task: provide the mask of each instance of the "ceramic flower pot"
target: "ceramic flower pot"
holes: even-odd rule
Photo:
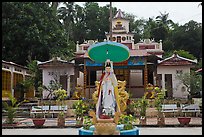
[[[189,124],[191,120],[191,118],[189,117],[179,117],[177,118],[181,126],[185,126],[189,125]]]
[[[40,127],[43,126],[45,122],[45,118],[33,118],[32,121],[33,119],[33,123],[36,127]]]

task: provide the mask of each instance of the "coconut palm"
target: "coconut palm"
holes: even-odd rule
[[[67,41],[68,43],[72,30],[72,25],[74,22],[74,17],[75,13],[74,6],[74,2],[64,2],[62,8],[61,6],[58,10],[58,14],[57,14],[59,18],[60,19],[64,22],[61,23],[63,23],[65,31],[67,35]]]
[[[169,13],[164,12],[166,13],[162,13],[160,12],[161,15],[157,16],[156,19],[157,23],[161,23],[162,24],[168,29],[174,24],[172,20],[168,19],[169,17]]]

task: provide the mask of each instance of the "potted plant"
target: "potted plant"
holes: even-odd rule
[[[44,124],[46,119],[44,118],[44,114],[42,110],[42,113],[37,113],[35,117],[36,118],[32,118],[33,123],[35,127],[42,127]]]
[[[83,117],[85,113],[87,110],[87,106],[83,100],[79,100],[73,104],[74,112],[76,116],[76,125],[77,127],[81,127],[83,124]]]
[[[56,96],[57,100],[58,103],[59,101],[59,106],[62,106],[60,107],[64,109],[60,112],[59,111],[58,118],[57,117],[58,121],[57,122],[59,127],[64,127],[65,125],[65,118],[64,107],[65,109],[64,103],[65,105],[64,101],[67,96],[67,94],[66,90],[60,88],[60,89],[54,91],[54,95]]]
[[[154,95],[155,102],[154,100],[155,106],[158,112],[157,119],[157,125],[161,126],[164,125],[165,125],[165,117],[163,112],[162,111],[162,106],[164,103],[164,98],[166,89],[165,91],[165,89],[161,89],[158,87],[154,87],[155,97]]]
[[[88,116],[84,116],[83,120],[84,118],[83,123],[83,129],[87,130],[91,129],[90,128],[93,124],[90,117]]]
[[[46,119],[43,117],[45,116],[42,103],[42,96],[43,88],[42,87],[38,87],[38,91],[40,92],[41,100],[41,107],[35,106],[34,108],[40,109],[41,113],[37,113],[35,117],[33,118],[32,119],[33,123],[35,127],[42,127],[44,124]]]
[[[186,115],[182,112],[182,108],[179,102],[177,102],[178,111],[179,115],[177,118],[179,123],[180,123],[180,126],[188,126],[191,120],[191,117],[186,117]],[[184,107],[184,106],[183,105],[183,107]]]
[[[126,111],[127,115],[132,114],[130,115],[134,115],[135,109],[135,102],[129,99],[127,100],[127,104]]]
[[[120,114],[120,118],[118,124],[120,124],[116,127],[120,128],[118,130],[120,131],[120,135],[139,135],[139,130],[133,125],[136,120],[131,114],[127,115],[122,114],[121,116]]]
[[[147,100],[145,95],[137,101],[136,104],[138,107],[140,114],[140,118],[139,118],[141,126],[142,125],[146,125],[146,111],[149,104],[148,100]]]
[[[10,94],[8,95],[9,101],[12,103],[4,102],[3,103],[3,107],[4,107],[3,111],[6,113],[7,117],[5,123],[3,123],[3,126],[17,126],[15,125],[20,124],[16,121],[15,120],[16,115],[17,111],[17,110],[22,103],[27,102],[26,100],[22,101],[18,103],[16,98],[14,97]]]

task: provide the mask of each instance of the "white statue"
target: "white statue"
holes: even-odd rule
[[[114,115],[116,111],[119,111],[120,113],[120,108],[118,104],[118,85],[116,77],[113,70],[113,62],[108,59],[107,60],[105,63],[105,71],[102,75],[100,80],[99,91],[99,96],[96,106],[96,117],[99,118],[101,114],[110,115]]]

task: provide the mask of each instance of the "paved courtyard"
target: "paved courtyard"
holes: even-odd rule
[[[34,127],[34,125],[31,118],[20,118],[22,119],[18,119],[20,123],[17,127],[27,128],[32,127]],[[179,123],[176,117],[170,118],[166,117],[168,118],[165,118],[165,122],[166,126],[170,126],[171,127],[175,126],[179,126]],[[57,129],[57,119],[55,118],[46,118],[46,120],[44,126],[45,127],[50,127],[54,128],[55,126]],[[192,127],[193,126],[202,126],[202,118],[200,117],[192,117],[190,123],[188,124]],[[76,122],[74,117],[69,117],[71,118],[66,118],[65,125],[67,127],[75,127],[75,124]],[[157,122],[157,118],[153,117],[155,118],[147,118],[147,126],[156,126]],[[136,121],[135,125],[139,125],[139,120],[137,120],[137,123]],[[6,119],[2,119],[3,122]]]
[[[39,129],[33,128],[28,128],[24,129],[20,128],[21,129],[2,129],[2,135],[78,135],[78,128],[43,128]],[[165,127],[140,127],[139,129],[140,135],[202,135],[202,127]]]

